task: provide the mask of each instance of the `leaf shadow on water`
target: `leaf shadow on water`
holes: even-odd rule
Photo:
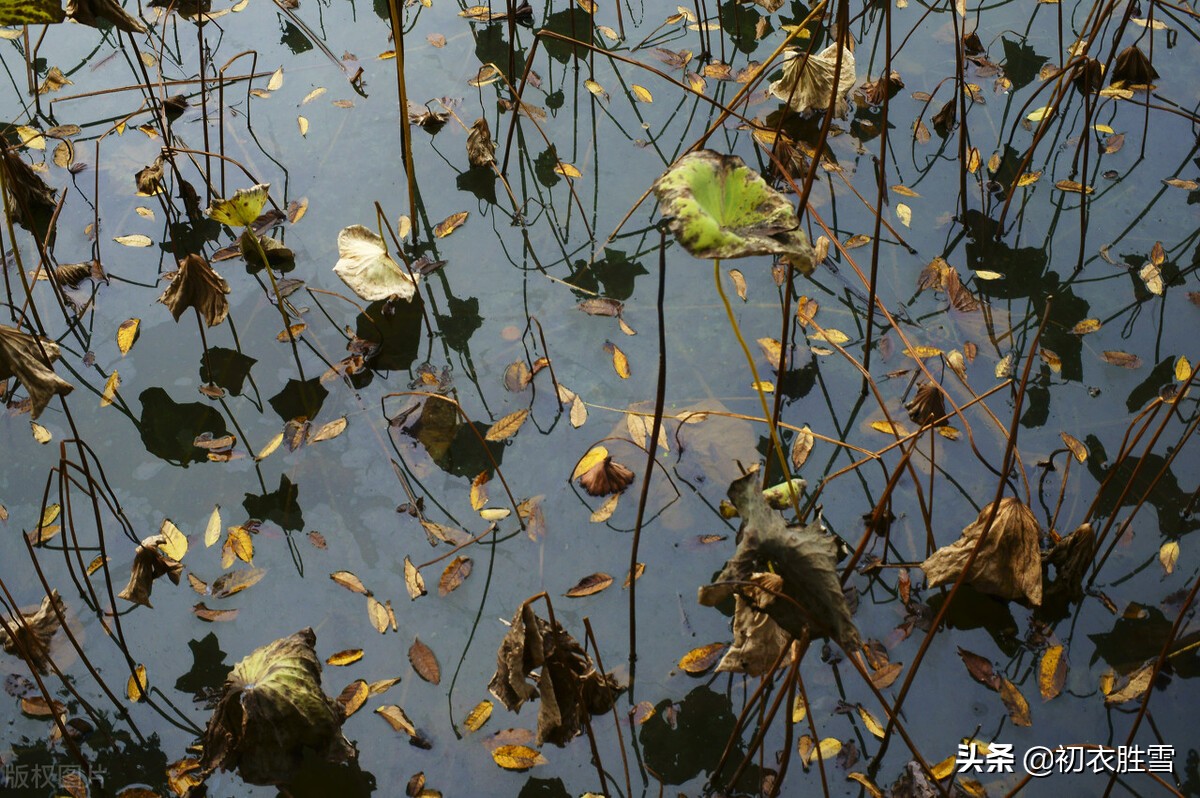
[[[200,402],[176,403],[161,386],[145,389],[139,396],[142,407],[142,415],[138,425],[143,444],[149,453],[166,461],[186,468],[192,462],[208,462],[207,450],[194,445],[195,438],[206,431],[215,438],[227,435],[228,429],[224,417],[213,407]]]
[[[664,784],[683,785],[702,773],[711,774],[714,766],[721,758],[726,744],[736,725],[736,718],[729,697],[716,693],[704,685],[692,690],[677,704],[668,699],[657,703],[655,714],[644,723],[639,732],[639,739],[644,752],[646,764]],[[754,764],[746,768],[738,786],[747,789],[755,789],[761,782],[763,773]],[[740,761],[745,754],[743,744],[739,739],[729,758],[734,762]],[[673,723],[666,718],[669,712],[673,714]]]

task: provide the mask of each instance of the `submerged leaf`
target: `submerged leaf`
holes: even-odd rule
[[[759,174],[748,167],[737,156],[727,156],[708,150],[699,150],[683,156],[654,183],[653,190],[676,238],[695,258],[720,259],[775,254],[786,256],[792,266],[804,273],[811,272],[813,265],[813,253],[790,202],[767,184]]]

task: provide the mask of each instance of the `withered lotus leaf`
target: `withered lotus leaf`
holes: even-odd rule
[[[497,653],[497,669],[488,688],[509,710],[516,711],[528,700],[541,696],[537,731],[537,746],[547,742],[562,746],[579,734],[586,717],[609,711],[619,691],[619,686],[611,674],[601,674],[576,640],[556,622],[552,623],[537,616],[527,601],[515,613],[512,624]],[[538,675],[530,677],[539,668]]]
[[[28,391],[32,404],[32,418],[37,419],[54,395],[66,396],[74,387],[56,375],[50,364],[59,357],[59,348],[56,343],[44,339],[40,340],[31,335],[11,327],[0,325],[0,382],[14,376]]]
[[[770,508],[757,485],[757,469],[732,482],[727,494],[742,520],[737,548],[714,582],[699,589],[698,600],[703,605],[714,606],[729,596],[739,594],[791,635],[799,637],[806,632],[832,637],[847,651],[856,650],[861,644],[836,568],[836,546],[832,537],[821,532],[819,520],[799,528],[789,528],[779,513]],[[777,574],[781,582],[770,603],[759,602],[768,586],[753,577],[764,572]]]
[[[56,191],[47,184],[17,152],[4,148],[0,148],[0,168],[4,173],[4,184],[13,202],[10,208],[14,221],[27,225],[40,214],[50,215],[58,205],[55,198]]]
[[[986,536],[964,580],[980,591],[1008,599],[1026,600],[1034,606],[1040,606],[1042,599],[1042,572],[1038,523],[1032,512],[1016,498],[1002,498],[990,530],[986,526],[994,505],[990,504],[982,509],[975,521],[966,527],[958,540],[935,551],[922,565],[929,588],[953,582],[962,574],[972,551],[980,544],[980,538]]]
[[[1131,45],[1121,52],[1117,57],[1111,73],[1110,83],[1113,87],[1133,87],[1144,88],[1150,86],[1159,75],[1144,52],[1135,45]]]
[[[631,470],[616,462],[610,457],[606,457],[581,475],[579,479],[580,483],[591,496],[602,496],[621,493],[633,482],[634,474]]]
[[[225,681],[222,695],[204,733],[201,764],[206,772],[236,769],[243,780],[252,784],[283,784],[291,780],[310,752],[335,763],[357,756],[354,747],[341,733],[342,712],[336,702],[325,695],[320,686],[321,666],[315,652],[315,633],[307,628],[255,650],[236,665]]]
[[[50,659],[50,642],[60,625],[59,616],[65,613],[65,604],[57,590],[53,590],[50,594],[44,597],[38,610],[31,614],[22,613],[20,619],[11,616],[6,620],[7,628],[0,626],[0,648],[12,655],[25,659],[28,664],[43,674],[47,673]]]
[[[129,33],[144,33],[147,29],[142,22],[128,14],[117,0],[68,0],[65,11],[67,16],[78,23],[95,28],[99,28],[98,19],[107,20],[120,30]]]
[[[157,534],[143,540],[136,550],[128,584],[117,596],[126,600],[152,608],[150,600],[153,581],[164,574],[175,584],[179,584],[183,569],[182,564],[165,554],[161,548],[168,544],[168,538],[162,534]]]
[[[777,624],[764,609],[778,600],[777,596],[782,590],[782,580],[779,575],[770,573],[754,573],[749,580],[760,588],[749,586],[736,594],[733,624],[734,639],[715,670],[719,672],[739,672],[754,676],[760,676],[768,672],[780,654],[790,643],[791,635]]]
[[[158,300],[168,307],[177,322],[187,308],[195,307],[210,327],[221,324],[228,315],[229,305],[225,296],[231,292],[228,283],[211,267],[206,259],[199,255],[190,254],[179,262],[179,269],[174,279]]]
[[[838,62],[838,45],[834,42],[819,53],[806,57],[797,48],[786,50],[782,78],[770,84],[770,93],[800,113],[815,110],[825,110],[835,103],[835,113],[843,117],[849,108],[844,98],[856,85],[854,53],[847,48],[841,50],[840,66]]]

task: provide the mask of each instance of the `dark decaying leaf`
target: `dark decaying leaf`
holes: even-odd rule
[[[228,313],[229,307],[226,295],[230,293],[229,285],[208,263],[202,256],[191,254],[179,261],[179,269],[171,283],[158,300],[168,307],[177,322],[187,308],[195,307],[210,328],[224,321]]]
[[[143,33],[147,30],[142,22],[128,14],[117,0],[68,0],[66,7],[66,15],[78,23],[96,28],[100,27],[97,20],[102,19],[112,23],[117,29],[129,33]]]
[[[527,601],[514,614],[512,624],[497,653],[498,667],[489,685],[490,690],[510,711],[517,711],[527,700],[541,696],[536,744],[548,742],[563,746],[581,732],[582,724],[588,716],[608,712],[619,691],[616,680],[609,674],[601,674],[576,640],[556,622],[552,624],[536,615]],[[530,674],[541,669],[535,677]]]
[[[1055,543],[1044,556],[1044,564],[1055,568],[1054,579],[1046,581],[1045,596],[1047,600],[1062,599],[1079,603],[1084,598],[1083,579],[1095,556],[1097,545],[1094,529],[1090,523],[1084,523],[1069,535]]]
[[[1117,57],[1111,73],[1110,83],[1113,87],[1145,87],[1151,85],[1159,76],[1149,59],[1136,45],[1131,45],[1121,52]]]
[[[469,162],[472,167],[485,167],[494,163],[496,144],[492,141],[489,127],[485,118],[481,117],[473,123],[468,134],[466,146]]]
[[[1042,573],[1038,522],[1029,509],[1018,500],[1008,497],[1001,499],[992,527],[985,528],[993,507],[991,503],[981,510],[976,520],[966,527],[958,540],[935,551],[922,565],[930,588],[956,581],[962,572],[972,551],[980,544],[980,538],[986,536],[965,580],[980,591],[1010,599],[1023,599],[1038,607],[1042,599]]]
[[[735,594],[735,605],[733,623],[734,640],[717,667],[717,671],[739,672],[754,676],[760,676],[768,672],[791,639],[791,635],[776,623],[764,609],[777,600],[776,595],[782,591],[783,582],[779,575],[771,573],[755,573],[749,579],[755,586],[746,586]]]
[[[775,573],[782,579],[780,595],[760,608],[786,632],[798,637],[808,630],[814,635],[830,636],[847,651],[856,650],[861,643],[836,570],[836,547],[833,538],[822,533],[819,520],[803,527],[788,528],[780,514],[769,507],[757,485],[758,478],[756,469],[734,481],[727,494],[743,520],[736,551],[712,584],[700,587],[698,597],[701,604],[714,606],[733,594],[743,594],[752,604],[766,592],[744,584],[760,573]]]
[[[48,216],[55,210],[57,203],[55,198],[56,190],[50,187],[15,150],[10,150],[6,147],[0,147],[0,170],[3,170],[4,185],[13,201],[9,207],[14,221],[27,225],[40,215]]]
[[[10,616],[5,619],[7,629],[0,624],[0,648],[12,655],[23,659],[40,673],[47,674],[50,660],[50,641],[60,626],[59,617],[65,614],[65,603],[56,589],[44,597],[38,609],[32,614],[21,613],[21,619]]]
[[[154,580],[165,574],[175,585],[180,583],[183,567],[179,562],[167,556],[160,548],[169,542],[164,534],[157,534],[143,540],[136,550],[128,584],[117,596],[126,600],[152,608],[150,597]]]
[[[162,189],[162,183],[164,176],[164,160],[161,155],[156,158],[154,162],[135,173],[135,183],[139,193],[149,196],[159,193]]]
[[[32,418],[37,419],[55,394],[65,396],[73,390],[73,386],[56,375],[50,364],[59,357],[59,346],[52,341],[36,338],[17,329],[0,325],[0,383],[14,376],[25,388],[32,402]]]
[[[354,748],[341,733],[342,711],[338,704],[324,694],[320,686],[321,666],[315,652],[315,635],[311,629],[305,629],[256,650],[238,663],[226,679],[221,697],[204,733],[201,765],[206,773],[236,768],[244,781],[253,784],[282,784],[291,780],[308,755],[313,753],[332,762],[342,762],[355,756]]]

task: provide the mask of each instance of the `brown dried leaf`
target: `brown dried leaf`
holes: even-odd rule
[[[414,669],[422,679],[435,685],[439,684],[441,676],[439,665],[433,651],[416,637],[408,652],[408,658]]]
[[[445,596],[457,589],[470,575],[473,563],[469,557],[460,556],[453,559],[445,568],[439,580],[439,596]]]
[[[609,587],[614,582],[613,577],[605,573],[599,572],[584,577],[563,595],[574,598],[590,596],[602,591]]]
[[[972,551],[982,542],[982,546],[966,576],[966,581],[980,591],[1010,599],[1023,599],[1038,607],[1042,599],[1042,573],[1038,522],[1030,510],[1015,498],[1002,498],[994,522],[990,528],[985,527],[994,505],[990,504],[982,509],[976,520],[966,527],[958,540],[936,551],[922,563],[929,588],[954,582],[962,572]]]

